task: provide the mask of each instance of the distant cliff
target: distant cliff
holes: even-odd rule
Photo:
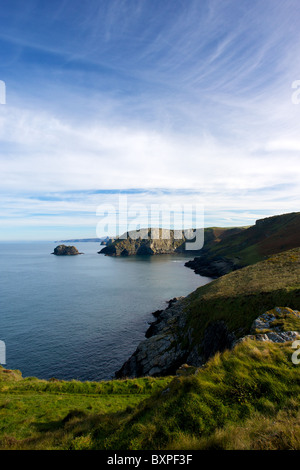
[[[167,254],[184,251],[186,239],[181,231],[168,230],[162,229],[141,229],[138,234],[132,231],[114,240],[108,241],[106,245],[99,253],[115,256],[148,255],[161,254]]]
[[[62,244],[69,243],[93,243],[93,242],[97,243],[101,243],[106,241],[110,238],[108,237],[102,237],[100,238],[83,238],[63,240],[56,241],[53,243],[64,243]]]
[[[137,239],[136,232],[129,232],[116,239],[111,239],[107,241],[105,247],[101,249],[98,253],[113,256],[151,255],[161,254],[184,253],[190,254],[191,256],[199,253],[199,250],[186,250],[186,242],[193,243],[192,234],[194,230],[190,230],[188,234],[178,230],[156,229],[140,229],[140,235]],[[204,245],[209,247],[213,244],[225,239],[231,234],[235,233],[239,233],[245,228],[204,228]]]
[[[206,243],[195,259],[187,262],[186,266],[191,268],[198,274],[205,276],[216,278],[235,270],[262,260],[268,256],[273,254],[282,252],[300,246],[300,212],[290,213],[257,220],[255,225],[238,232],[226,233],[229,235],[218,241]]]

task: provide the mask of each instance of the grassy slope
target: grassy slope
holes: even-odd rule
[[[116,431],[105,437],[103,433],[95,431],[93,444],[95,447],[144,449],[171,448],[175,449],[206,448],[234,448],[237,444],[231,440],[229,430],[249,426],[249,420],[256,428],[266,420],[277,425],[279,432],[288,424],[287,416],[296,422],[300,409],[300,383],[299,366],[293,365],[291,361],[292,347],[284,345],[260,343],[249,340],[236,347],[234,351],[216,355],[197,375],[175,378],[165,393],[158,393],[141,404],[140,408],[123,419]],[[300,431],[298,422],[294,433],[283,435],[276,446],[288,448],[300,448]],[[256,442],[258,436],[245,436],[240,448],[265,447],[273,437],[269,427],[267,439],[260,444]],[[279,422],[279,413],[285,413],[284,425]],[[218,440],[218,436],[223,430],[224,442]]]
[[[288,250],[299,246],[300,216],[300,212],[271,217],[259,220],[256,224],[238,233],[234,233],[230,236],[220,240],[220,242],[212,245],[210,249],[209,256],[214,257],[218,256],[220,257],[239,258],[241,266],[255,263],[265,258],[266,256]]]
[[[149,378],[119,381],[97,382],[62,381],[48,381],[35,378],[22,378],[21,372],[7,370],[0,367],[0,448],[25,448],[30,447],[39,448],[41,439],[41,448],[69,448],[70,442],[68,432],[65,439],[61,434],[58,443],[56,439],[56,431],[79,419],[85,419],[96,414],[111,414],[116,416],[133,407],[159,389],[166,386],[171,378],[155,379]]]
[[[188,324],[186,328],[193,328],[193,339],[196,344],[200,343],[205,329],[211,321],[224,320],[229,330],[235,333],[237,338],[249,333],[253,320],[266,311],[278,306],[286,306],[300,311],[300,248],[296,248],[273,256],[266,260],[233,272],[199,288],[187,297]]]
[[[226,243],[232,237],[242,233],[242,232],[250,227],[209,227],[204,229],[204,250],[208,250],[215,246],[216,246],[220,243]]]

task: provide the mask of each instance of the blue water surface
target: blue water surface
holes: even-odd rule
[[[153,320],[152,311],[166,307],[166,301],[176,296],[185,295],[211,280],[200,276],[184,266],[187,258],[182,255],[164,255],[145,257],[116,258],[97,254],[100,248],[97,243],[75,243],[78,250],[85,253],[79,256],[59,257],[50,254],[56,245],[52,243],[40,242],[36,243],[0,243],[0,339],[6,343],[6,368],[22,370],[23,376],[35,376],[46,379],[53,377],[62,379],[99,380],[112,378],[115,372],[134,351],[143,338],[149,322]]]

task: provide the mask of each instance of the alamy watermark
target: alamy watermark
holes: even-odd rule
[[[300,104],[300,80],[295,80],[292,84],[292,88],[296,90],[292,93],[291,99],[292,103],[296,105]]]
[[[155,240],[159,239],[166,240],[173,238],[176,240],[185,240],[185,250],[199,250],[203,247],[204,239],[204,212],[203,205],[198,203],[194,204],[153,204],[147,205],[142,203],[129,205],[128,200],[126,195],[120,195],[117,204],[102,204],[98,206],[96,214],[100,219],[97,225],[97,236],[100,238],[104,236],[112,237],[122,239],[130,238],[134,240]]]
[[[6,364],[6,347],[5,342],[0,340],[0,364]]]
[[[292,358],[292,363],[296,365],[300,364],[300,340],[297,340],[292,343],[292,349],[296,349],[296,350],[292,355],[291,360]]]
[[[0,104],[6,104],[6,85],[4,81],[0,80]]]

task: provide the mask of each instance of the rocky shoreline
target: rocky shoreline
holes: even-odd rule
[[[136,350],[132,355],[115,374],[115,378],[131,378],[147,376],[158,376],[173,375],[185,367],[201,367],[213,356],[218,352],[222,352],[227,349],[232,349],[239,343],[248,339],[252,340],[282,343],[295,340],[300,337],[300,331],[284,331],[282,327],[277,325],[278,320],[288,316],[300,318],[300,312],[286,307],[277,307],[261,315],[253,322],[249,334],[238,339],[228,329],[224,321],[212,322],[206,327],[200,348],[192,345],[191,337],[193,332],[189,330],[185,336],[182,332],[187,329],[185,309],[187,298],[179,297],[170,300],[168,307],[164,310],[152,313],[157,319],[151,323],[145,335],[146,339],[139,344]]]
[[[183,310],[185,297],[173,299],[165,310],[153,312],[156,320],[151,323],[145,335],[146,339],[139,344],[136,350],[133,354],[123,365],[120,370],[116,372],[115,377],[120,378],[126,377],[130,378],[149,375],[151,376],[160,375],[166,375],[173,372],[174,368],[178,368],[185,361],[186,357],[185,351],[181,347],[178,336],[180,328],[184,326]]]
[[[222,257],[209,258],[204,253],[202,256],[196,257],[192,260],[187,261],[185,264],[186,267],[193,269],[196,274],[197,274],[215,279],[238,269],[245,267],[240,263],[239,259],[234,259]]]
[[[146,339],[139,344],[136,350],[132,355],[115,374],[115,378],[131,378],[145,376],[159,376],[175,374],[177,369],[183,364],[188,363],[189,365],[198,367],[202,365],[213,355],[218,351],[222,351],[226,349],[231,348],[236,340],[235,336],[229,332],[224,322],[220,321],[216,322],[208,327],[205,331],[200,354],[198,346],[192,346],[192,336],[193,332],[191,328],[186,331],[187,323],[186,304],[187,306],[189,296],[174,298],[168,301],[168,306],[165,310],[153,312],[156,320],[150,323],[149,327],[145,334]]]

